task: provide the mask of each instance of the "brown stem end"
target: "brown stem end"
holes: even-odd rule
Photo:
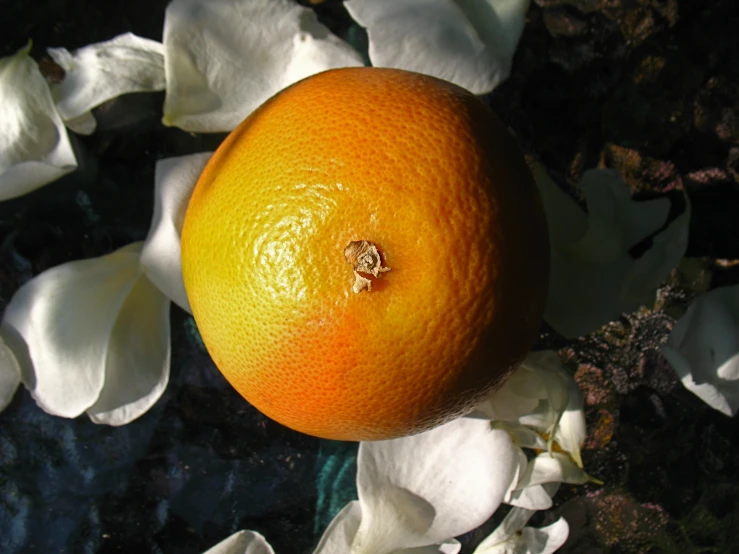
[[[355,278],[352,289],[355,294],[365,290],[372,291],[372,280],[364,275],[370,275],[378,279],[381,274],[391,270],[391,268],[383,266],[381,256],[375,244],[365,240],[360,241],[353,241],[348,244],[344,251],[345,260],[352,265]]]

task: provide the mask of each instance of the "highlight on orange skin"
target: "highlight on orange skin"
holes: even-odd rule
[[[518,147],[495,115],[473,95],[449,83],[422,75],[393,69],[351,68],[323,72],[289,87],[265,103],[228,137],[207,165],[192,195],[182,231],[182,263],[186,289],[201,336],[220,371],[249,402],[272,418],[296,430],[327,438],[346,440],[386,439],[421,432],[464,413],[507,378],[533,345],[537,336],[548,284],[549,252],[546,222],[536,186]]]

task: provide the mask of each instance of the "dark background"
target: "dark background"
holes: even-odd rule
[[[487,98],[530,155],[540,159],[564,187],[576,183],[584,170],[597,165],[621,169],[636,198],[666,195],[673,201],[672,218],[686,209],[680,191],[687,191],[692,211],[688,256],[661,289],[657,308],[626,315],[590,337],[568,342],[545,328],[540,346],[562,348],[585,395],[589,434],[584,453],[585,468],[605,484],[561,488],[554,510],[537,514],[531,523],[541,526],[564,514],[571,526],[570,540],[561,552],[739,553],[739,423],[715,411],[684,390],[658,352],[673,323],[700,291],[739,282],[739,3],[733,0],[534,0],[510,78]],[[23,389],[0,416],[0,552],[201,552],[240,528],[261,531],[279,553],[310,552],[330,518],[353,494],[355,444],[325,442],[293,432],[263,417],[233,392],[210,362],[190,316],[173,307],[173,358],[170,386],[151,412],[121,429],[94,425],[84,416],[71,421],[43,414]],[[215,148],[223,136],[195,136],[159,125],[163,93],[123,96],[97,109],[100,129],[90,137],[74,137],[81,154],[79,171],[29,195],[0,204],[0,311],[24,280],[59,263],[102,254],[145,236],[151,218],[154,165],[157,159]],[[160,41],[166,2],[159,0],[60,0],[25,2],[0,1],[0,56],[10,55],[32,38],[34,56],[43,66],[46,47],[63,46],[70,50],[129,31]],[[335,33],[346,37],[351,24],[340,2],[327,0],[315,6],[321,18]],[[468,553],[495,526],[502,515],[462,539]]]

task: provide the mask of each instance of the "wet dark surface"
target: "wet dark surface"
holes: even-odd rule
[[[586,399],[589,435],[584,454],[586,469],[606,484],[561,488],[552,511],[535,515],[533,524],[545,524],[564,514],[570,523],[571,537],[563,552],[679,552],[684,553],[739,552],[739,422],[714,411],[683,389],[657,349],[693,297],[708,287],[739,283],[739,162],[739,4],[733,0],[534,0],[511,78],[492,94],[489,100],[529,153],[541,160],[560,183],[576,183],[583,170],[597,165],[619,168],[637,197],[667,194],[674,202],[674,217],[684,208],[676,191],[687,190],[693,212],[687,260],[663,288],[659,309],[627,315],[593,336],[568,342],[550,334],[544,343],[562,345]],[[260,415],[229,388],[202,348],[190,317],[173,307],[173,356],[171,383],[152,411],[122,429],[95,425],[84,416],[71,421],[45,415],[22,389],[0,418],[0,551],[5,552],[201,552],[240,528],[262,532],[279,553],[309,552],[334,512],[353,496],[355,445],[324,442],[288,430]],[[154,163],[164,157],[213,149],[223,136],[197,137],[159,125],[162,94],[128,96],[98,109],[102,128],[91,137],[77,137],[81,170],[30,195],[0,204],[0,310],[23,281],[61,262],[103,254],[145,236],[151,218]],[[50,46],[78,47],[129,31],[160,41],[165,2],[108,0],[104,2],[58,0],[39,3],[4,2],[0,19],[0,55],[8,55],[33,38],[36,59]],[[350,29],[341,3],[328,0],[318,7],[321,17],[340,34]],[[470,548],[494,527],[492,522],[462,539]]]

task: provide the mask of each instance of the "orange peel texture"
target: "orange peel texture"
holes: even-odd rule
[[[185,285],[198,328],[217,367],[244,398],[268,416],[293,429],[316,436],[344,440],[386,439],[421,432],[466,413],[507,378],[533,345],[538,333],[548,285],[549,247],[545,217],[536,186],[517,145],[494,113],[472,94],[446,81],[397,69],[349,68],[328,71],[300,81],[272,97],[233,131],[206,165],[188,205],[182,233],[182,262]],[[351,243],[364,241],[376,247],[380,266],[356,266],[345,253]],[[357,275],[370,282],[356,290]]]

